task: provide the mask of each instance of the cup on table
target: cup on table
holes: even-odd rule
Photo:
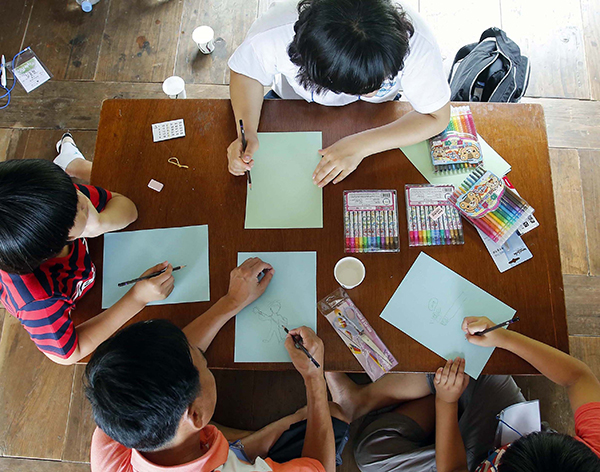
[[[354,257],[344,257],[337,262],[334,268],[334,275],[336,280],[344,289],[351,289],[357,287],[364,280],[366,272],[365,266],[363,264],[360,260]]]
[[[214,39],[215,34],[213,29],[209,26],[199,26],[193,30],[192,38],[201,52],[204,54],[209,54],[213,52],[215,48]]]
[[[168,95],[172,99],[179,99],[177,98],[186,99],[185,82],[181,77],[177,76],[171,76],[166,79],[163,83],[163,89],[164,93]]]

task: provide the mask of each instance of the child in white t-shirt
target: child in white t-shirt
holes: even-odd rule
[[[301,0],[276,3],[252,25],[246,38],[229,60],[231,75],[230,92],[236,123],[243,119],[248,146],[242,151],[241,134],[228,148],[229,170],[233,175],[242,175],[253,166],[252,155],[258,148],[257,130],[263,98],[263,86],[272,86],[274,94],[285,99],[300,99],[330,106],[341,106],[360,100],[375,103],[394,100],[400,91],[415,109],[390,124],[345,137],[320,152],[323,158],[313,174],[314,183],[322,187],[332,181],[338,183],[354,170],[365,157],[390,149],[417,143],[442,131],[448,125],[450,109],[450,90],[443,71],[442,60],[435,38],[419,15],[407,9],[396,0]]]

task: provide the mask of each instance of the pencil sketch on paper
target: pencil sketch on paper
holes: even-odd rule
[[[437,323],[445,327],[456,315],[467,300],[467,296],[462,291],[459,296],[455,299],[448,309],[442,315],[443,309],[439,300],[435,297],[433,297],[429,300],[428,307],[432,314],[430,321],[430,324]]]
[[[281,302],[278,300],[274,300],[269,304],[267,309],[262,310],[258,307],[254,307],[253,311],[259,318],[262,322],[267,323],[264,336],[262,340],[265,343],[276,342],[281,344],[285,341],[286,335],[281,325],[288,325],[288,318],[284,316],[280,313],[281,309]]]

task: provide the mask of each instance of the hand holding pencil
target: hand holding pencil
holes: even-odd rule
[[[285,346],[295,367],[305,380],[323,376],[323,370],[324,346],[322,341],[311,328],[304,326],[289,330],[285,342]],[[307,352],[306,354],[301,348],[296,348],[297,340]],[[317,363],[320,367],[315,367]]]
[[[498,325],[496,324],[486,317],[467,317],[463,319],[462,329],[466,334],[467,340],[473,344],[484,347],[500,347],[503,338],[510,334],[510,332],[501,328],[520,320],[518,317],[512,319]]]
[[[166,261],[150,268],[141,275],[142,280],[138,281],[132,288],[127,295],[131,294],[139,303],[146,305],[153,301],[162,300],[168,297],[173,290],[174,286],[173,267]],[[158,275],[150,277],[149,276],[158,272],[163,272]]]

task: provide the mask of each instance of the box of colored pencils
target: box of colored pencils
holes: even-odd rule
[[[399,252],[400,249],[398,231],[397,196],[396,190],[354,190],[356,191],[344,191],[345,253],[381,252]]]
[[[453,245],[464,244],[463,228],[460,214],[456,208],[449,202],[448,198],[453,192],[455,188],[451,185],[431,185],[426,184],[422,185],[405,185],[409,246],[420,246]]]
[[[449,199],[471,223],[482,231],[496,243],[500,245],[504,244],[507,240],[528,218],[535,211],[526,201],[506,187],[502,179],[481,167],[479,167],[469,175],[463,183],[452,194]]]
[[[450,121],[447,128],[440,134],[429,139],[429,146],[433,165],[435,173],[458,173],[469,172],[482,163],[482,154],[481,147],[478,141],[476,129],[469,106],[463,106],[461,107],[452,107]]]

